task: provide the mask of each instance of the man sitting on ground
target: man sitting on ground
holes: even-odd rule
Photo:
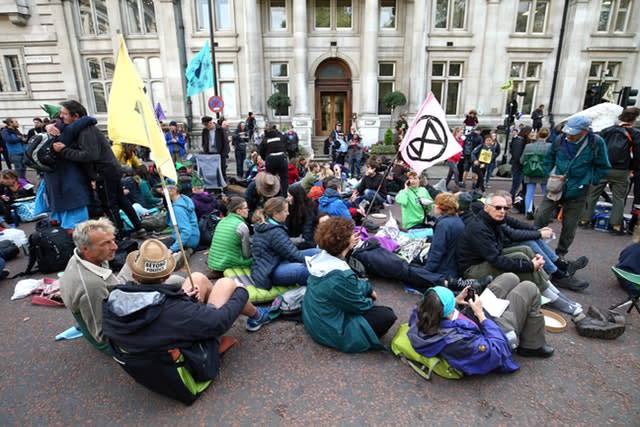
[[[118,246],[115,241],[115,228],[109,220],[104,217],[98,220],[89,220],[77,225],[73,233],[73,238],[76,248],[68,263],[63,276],[60,280],[60,289],[62,298],[65,304],[71,311],[78,322],[81,330],[86,339],[95,347],[106,354],[110,354],[107,341],[103,336],[102,325],[102,301],[109,296],[109,287],[117,284],[118,280],[109,267],[108,262],[114,258]]]
[[[103,304],[104,322],[104,335],[110,339],[114,357],[134,379],[150,389],[188,404],[192,403],[217,375],[220,365],[220,356],[235,340],[221,336],[229,329],[240,314],[248,315],[247,329],[254,331],[270,321],[268,309],[258,309],[248,302],[248,293],[242,284],[228,278],[218,280],[213,287],[204,274],[192,273],[193,287],[188,280],[182,286],[168,285],[166,281],[175,268],[175,260],[167,247],[159,240],[149,239],[127,257],[127,265],[132,271],[133,282],[117,286]]]

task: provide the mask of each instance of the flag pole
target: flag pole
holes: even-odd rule
[[[168,209],[172,225],[174,229],[179,246],[187,271],[188,278],[191,286],[191,291],[194,291],[194,283],[191,272],[190,267],[184,248],[173,209],[171,199],[166,185],[165,178],[160,167],[158,167],[157,170],[161,180],[161,185],[163,190],[163,194],[167,203],[167,209]],[[150,146],[150,139],[146,121],[143,120],[145,134]],[[143,111],[142,106],[137,99],[136,103],[139,111]]]
[[[384,174],[383,173],[383,178],[377,188],[375,193],[373,197],[373,201],[369,203],[369,205],[365,214],[365,219],[367,215],[368,216],[374,204],[376,197],[379,193],[381,187],[385,182],[393,165],[398,158],[400,154],[400,150],[398,148],[398,150],[388,166]]]
[[[212,70],[213,80],[214,85],[213,87],[215,97],[218,95],[218,83],[216,73],[216,62],[215,47],[214,34],[213,11],[213,0],[208,0],[209,18],[210,42],[211,55],[212,63]],[[216,111],[216,118],[219,119],[220,117],[220,113]]]

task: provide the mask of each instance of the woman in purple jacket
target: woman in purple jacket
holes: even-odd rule
[[[457,297],[447,288],[438,286],[431,288],[425,293],[422,301],[410,316],[408,337],[415,351],[427,357],[439,356],[448,361],[451,366],[461,371],[466,375],[483,375],[493,371],[509,373],[520,369],[512,357],[512,349],[517,348],[517,353],[524,357],[549,357],[553,354],[554,348],[546,344],[544,318],[540,310],[540,295],[536,285],[528,281],[520,282],[517,276],[511,273],[504,273],[494,280],[488,287],[498,298],[507,299],[509,304],[505,311],[497,318],[493,318],[483,311],[482,303],[478,296],[472,295],[468,299],[469,287],[462,291]],[[455,306],[465,306],[469,308],[459,312]]]

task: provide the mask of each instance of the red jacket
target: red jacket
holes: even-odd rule
[[[288,181],[289,185],[291,185],[296,182],[300,180],[299,172],[298,171],[295,165],[289,162],[288,167]]]

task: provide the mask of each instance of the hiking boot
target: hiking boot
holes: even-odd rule
[[[268,323],[272,320],[269,315],[271,311],[267,308],[256,307],[259,314],[259,319],[254,319],[250,317],[247,319],[246,326],[246,330],[253,332],[257,331],[264,325]]]
[[[585,268],[588,264],[589,260],[586,256],[582,256],[570,263],[561,257],[557,259],[554,263],[558,268],[566,272],[568,276],[573,276],[577,270]]]
[[[554,352],[554,348],[548,344],[544,344],[543,346],[537,349],[530,349],[519,347],[517,348],[516,353],[522,357],[529,357],[548,358],[552,356]]]
[[[624,315],[610,310],[603,310],[596,306],[590,305],[587,312],[587,315],[592,318],[608,322],[625,325],[626,323],[626,319]]]
[[[623,334],[625,330],[625,325],[610,322],[592,318],[584,314],[573,319],[576,328],[579,335],[591,338],[608,339],[615,339]]]
[[[553,284],[559,288],[563,288],[575,291],[580,291],[585,289],[589,287],[589,283],[583,280],[578,279],[566,273],[562,274],[559,270],[551,275],[550,279]]]

